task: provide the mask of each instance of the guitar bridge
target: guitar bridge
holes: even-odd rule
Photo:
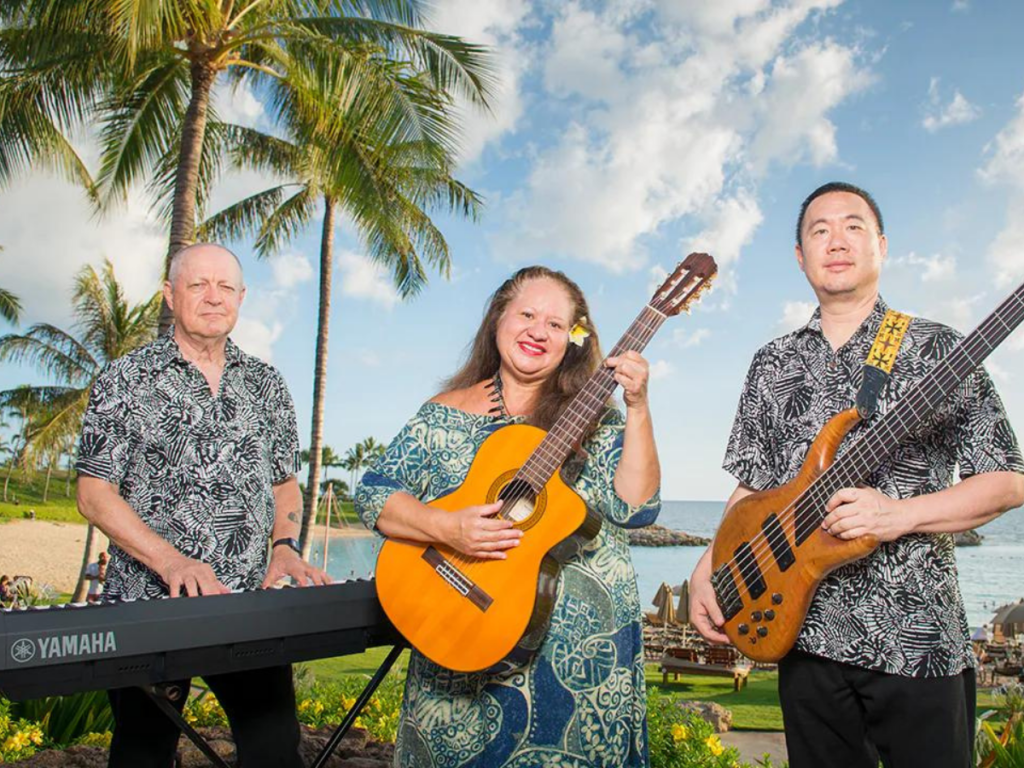
[[[433,546],[429,546],[424,551],[422,557],[446,583],[461,595],[475,605],[482,611],[486,612],[494,600],[461,571],[451,563]]]

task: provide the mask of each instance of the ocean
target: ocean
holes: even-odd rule
[[[979,547],[957,547],[957,558],[960,582],[969,624],[974,628],[989,623],[996,607],[1024,597],[1024,508],[1009,512],[978,530],[985,539]],[[703,551],[703,547],[633,547],[632,552],[640,597],[645,605],[652,600],[662,582],[678,585],[689,577]],[[328,571],[334,579],[371,576],[381,540],[375,537],[334,538],[330,544]],[[712,538],[722,513],[724,502],[693,501],[665,501],[657,524],[708,538]],[[322,543],[314,543],[313,563],[322,567]]]

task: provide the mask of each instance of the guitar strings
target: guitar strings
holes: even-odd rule
[[[897,435],[889,421],[896,421],[905,432],[909,432],[900,409],[909,410],[919,419],[933,411],[942,402],[930,403],[928,398],[937,394],[945,397],[965,376],[958,375],[952,365],[963,363],[953,358],[966,355],[966,362],[971,363],[975,353],[987,346],[986,357],[1002,340],[992,343],[986,338],[988,324],[997,321],[1006,329],[1003,339],[1016,328],[1024,317],[1024,301],[1017,295],[1024,290],[1023,285],[1012,294],[968,337],[961,342],[946,358],[939,362],[925,378],[873,428],[854,443],[843,457],[824,472],[778,514],[779,527],[787,546],[786,532],[793,533],[795,542],[797,531],[796,515],[802,511],[796,507],[803,501],[810,501],[813,507],[822,507],[834,493],[822,488],[828,480],[836,481],[843,487],[856,482],[859,476],[870,470],[847,467],[858,459],[866,459],[856,454],[866,448],[872,451],[872,459],[879,461],[868,440],[879,433],[891,439]],[[735,555],[721,565],[734,564],[739,570],[741,578],[737,585],[753,597],[742,576],[746,567],[754,560],[762,574],[769,573],[779,565],[773,556],[765,566],[761,555],[772,553],[772,543],[779,544],[778,536],[762,531],[751,538],[749,554]],[[1008,308],[1013,311],[1009,326],[1000,315]],[[914,408],[923,399],[924,413],[920,415]],[[972,367],[966,376],[983,361],[983,356]],[[883,450],[882,460],[888,455],[889,450]],[[936,388],[927,392],[932,383]],[[825,516],[819,512],[820,520]]]
[[[520,501],[533,494],[541,493],[546,482],[537,491],[528,477],[520,477],[527,465],[535,460],[549,479],[563,462],[564,458],[559,459],[557,454],[551,455],[547,446],[555,447],[558,442],[563,452],[572,450],[572,444],[566,442],[556,430],[556,426],[565,422],[583,431],[593,419],[575,411],[577,406],[589,398],[593,405],[602,405],[617,386],[612,369],[604,367],[594,373],[569,404],[552,429],[545,435],[540,444],[517,474],[515,479],[522,479],[529,489],[510,495],[497,515],[509,520],[505,510],[511,510]],[[611,351],[610,357],[627,351],[644,349],[664,321],[665,315],[649,305],[645,306]],[[464,575],[475,570],[474,566],[485,563],[491,560],[457,553],[448,561],[460,565],[459,569]],[[599,393],[610,381],[611,385],[609,392],[602,398]],[[657,316],[652,320],[646,320],[644,316],[649,310]],[[598,393],[588,392],[592,384]]]

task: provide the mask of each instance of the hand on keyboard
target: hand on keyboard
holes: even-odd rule
[[[297,586],[317,586],[330,584],[332,580],[328,574],[304,561],[294,550],[282,546],[274,548],[266,576],[262,584],[263,588],[272,587],[276,582],[285,577],[292,577]]]
[[[226,594],[230,592],[229,588],[219,582],[210,566],[197,560],[189,558],[183,555],[179,555],[169,560],[157,571],[161,578],[168,586],[171,597],[177,597],[183,592],[191,597],[201,595]]]

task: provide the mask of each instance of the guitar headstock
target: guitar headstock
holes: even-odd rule
[[[675,269],[656,291],[649,305],[663,315],[672,316],[682,311],[688,312],[693,304],[697,302],[705,291],[709,290],[718,269],[713,257],[705,253],[691,253]]]

